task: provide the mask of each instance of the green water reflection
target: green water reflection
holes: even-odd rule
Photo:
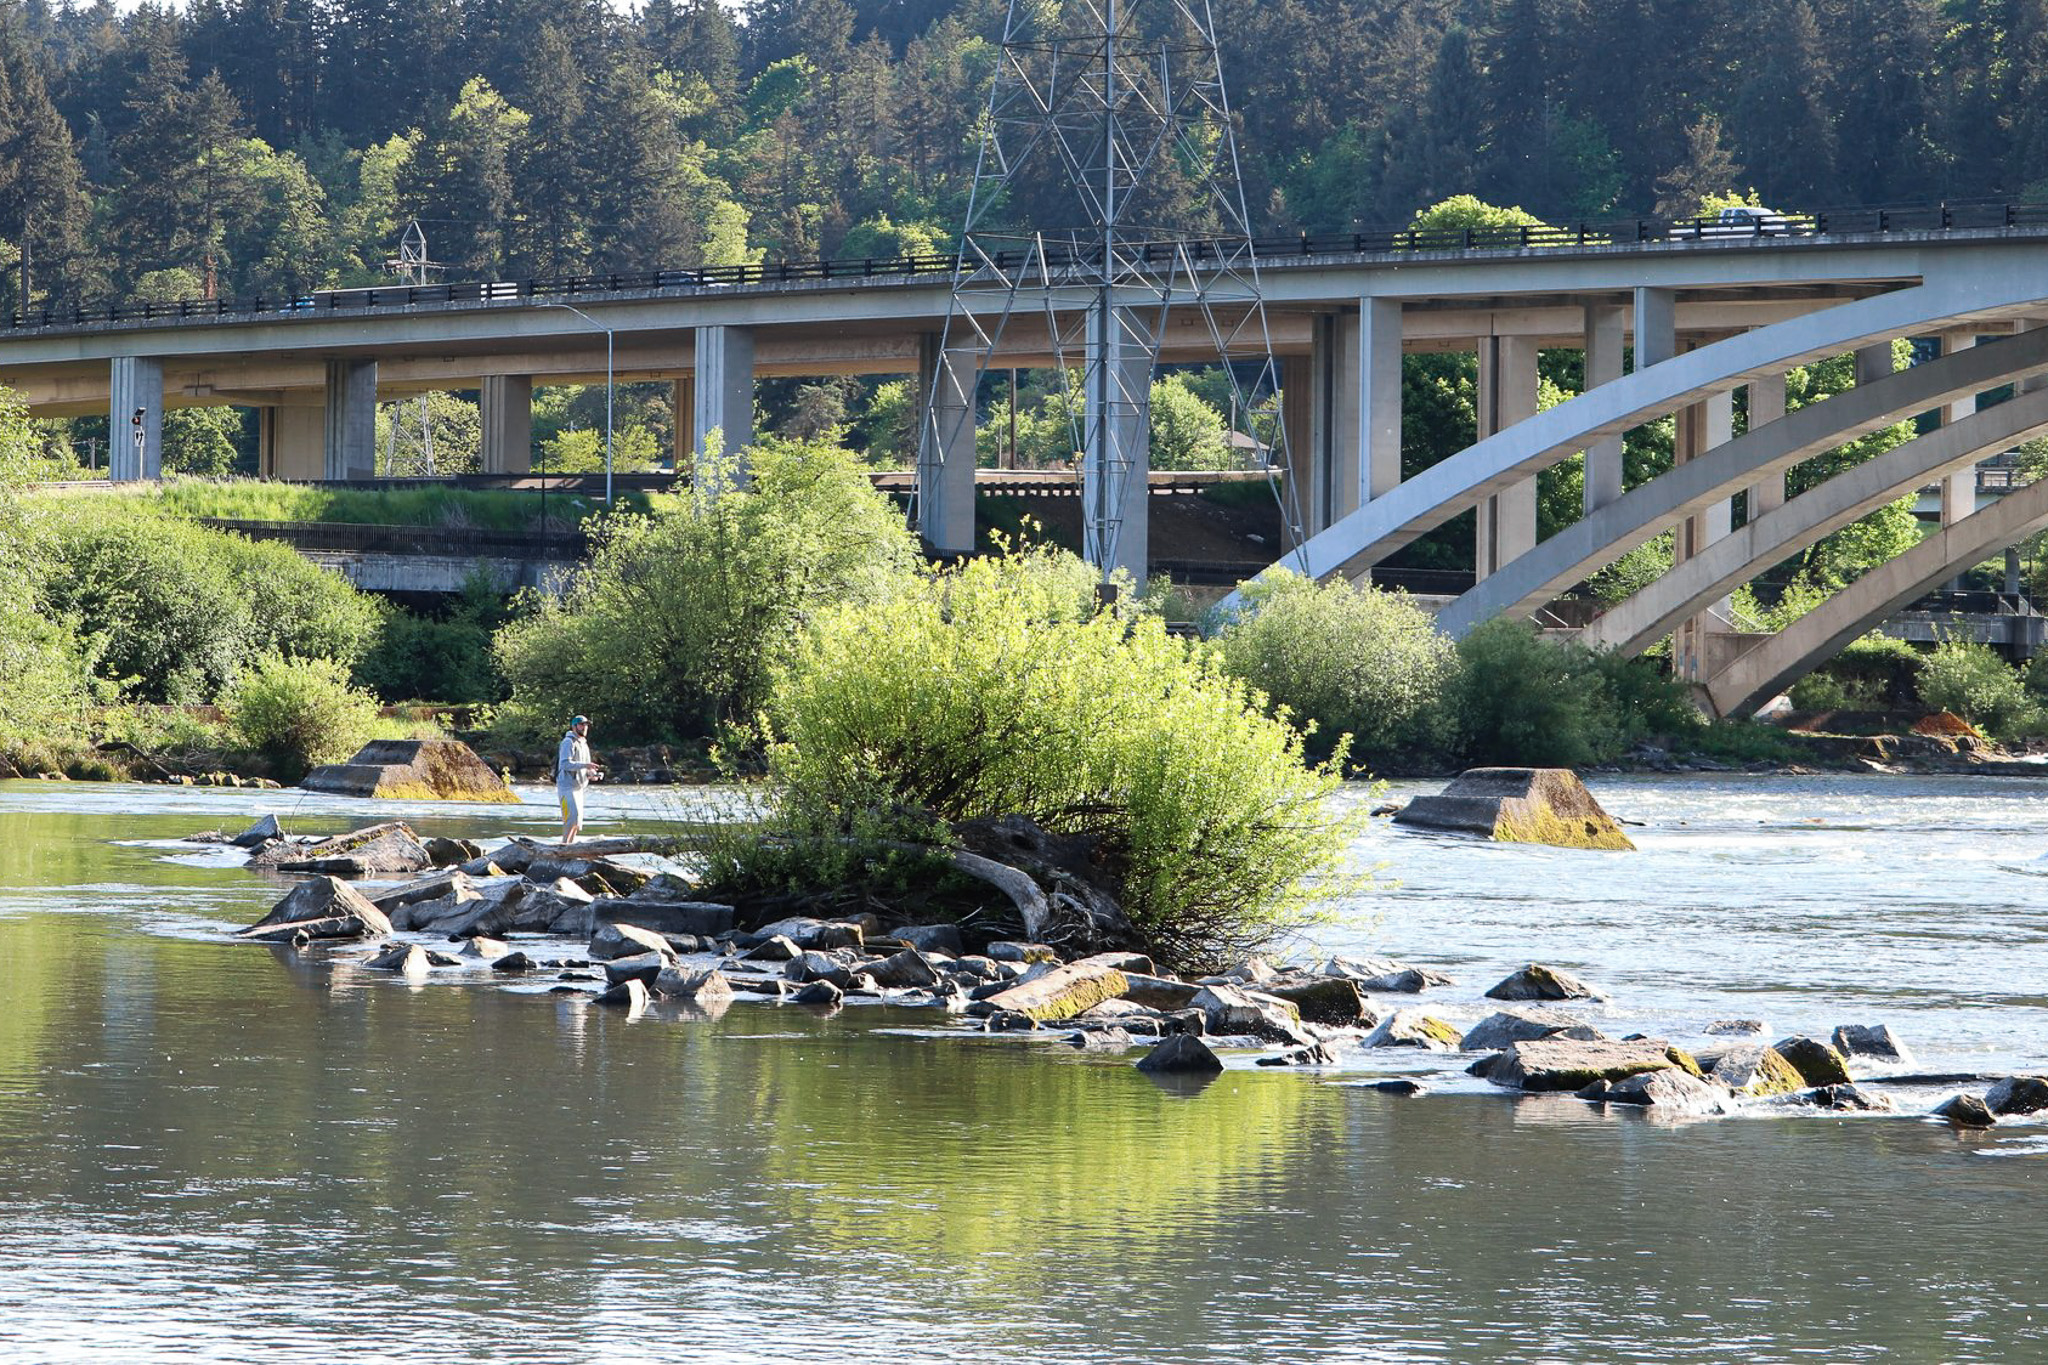
[[[1029,1360],[1426,1359],[1469,1361],[2020,1359],[2048,1303],[2035,1253],[2041,1129],[1967,1139],[1907,1120],[1730,1121],[1675,1129],[1598,1113],[1573,1101],[1447,1095],[1399,1099],[1283,1073],[1233,1071],[1196,1090],[1160,1087],[1117,1058],[1018,1040],[919,1037],[929,1013],[737,1005],[713,1021],[657,1009],[637,1019],[479,977],[412,988],[352,960],[224,942],[204,925],[245,923],[276,894],[235,867],[191,866],[109,840],[164,838],[192,827],[188,815],[8,809],[0,799],[0,1360],[493,1359]]]

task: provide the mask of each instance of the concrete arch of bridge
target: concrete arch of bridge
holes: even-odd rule
[[[1917,546],[1865,574],[1822,605],[1721,668],[1706,681],[1709,702],[1720,716],[1748,714],[1919,596],[1988,555],[2048,525],[2048,479],[2028,485],[1930,535]]]
[[[1604,384],[1477,443],[1363,505],[1298,546],[1281,564],[1319,578],[1357,573],[1468,508],[1590,445],[1746,381],[1874,342],[1945,326],[2001,320],[2040,306],[2048,297],[2048,280],[1986,259],[1944,261],[1941,273],[1920,285],[1839,305],[1729,337]]]
[[[2048,388],[1976,413],[1903,444],[1838,475],[1715,542],[1614,607],[1587,627],[1580,639],[1587,644],[1633,655],[1673,631],[1681,621],[1703,610],[1738,585],[1863,516],[1948,473],[1967,469],[1977,461],[2048,432]]]
[[[1524,617],[1661,530],[1805,459],[1913,414],[2048,368],[2048,329],[2037,329],[1968,349],[1877,379],[1763,425],[1657,477],[1550,537],[1470,589],[1438,615],[1438,627],[1456,638],[1497,615]],[[1886,470],[1913,458],[1894,452]],[[1915,442],[1922,457],[1935,449]]]

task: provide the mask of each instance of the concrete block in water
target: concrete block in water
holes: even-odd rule
[[[504,779],[490,768],[466,745],[454,740],[385,740],[368,743],[347,762],[315,768],[300,784],[307,790],[363,797],[517,803],[518,799]]]
[[[1571,770],[1543,768],[1480,768],[1461,773],[1440,795],[1416,798],[1394,815],[1394,823],[1476,835],[1506,842],[1530,842],[1585,849],[1633,850],[1634,846]]]

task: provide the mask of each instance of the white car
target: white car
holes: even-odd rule
[[[1781,235],[1791,231],[1791,224],[1785,215],[1758,206],[1738,205],[1720,209],[1714,215],[1675,225],[1669,235],[1674,239],[1687,239]]]

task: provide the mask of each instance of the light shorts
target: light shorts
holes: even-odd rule
[[[562,807],[564,826],[579,826],[583,823],[584,807],[584,790],[568,787],[558,787],[558,795]]]

